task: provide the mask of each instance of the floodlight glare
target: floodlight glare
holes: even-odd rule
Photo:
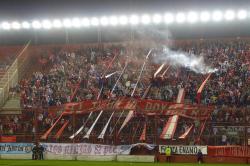
[[[74,27],[80,27],[81,25],[81,23],[79,19],[77,18],[75,18],[75,20],[74,18],[72,22]]]
[[[20,25],[18,22],[13,22],[12,24],[12,28],[15,29],[20,29],[21,26]]]
[[[198,17],[196,13],[194,12],[190,12],[188,15],[188,21],[192,23],[192,22],[196,22]]]
[[[71,27],[72,25],[71,21],[68,19],[67,19],[63,21],[63,25],[66,27]]]
[[[239,19],[245,19],[247,16],[247,12],[243,10],[241,11],[239,11],[238,16]]]
[[[209,20],[210,18],[210,16],[208,12],[204,12],[202,13],[201,14],[201,21],[204,21],[205,22]]]
[[[139,19],[137,18],[139,17],[134,15],[130,17],[130,23],[133,24],[138,24]]]
[[[150,17],[147,15],[143,15],[141,19],[142,23],[144,24],[148,24],[150,21]]]
[[[86,18],[82,20],[82,25],[85,26],[89,26],[90,22],[89,24],[89,19]]]
[[[44,28],[48,29],[52,27],[51,22],[47,20],[45,20],[45,22],[44,20],[42,24]]]
[[[162,20],[161,15],[157,14],[153,16],[153,22],[156,23],[160,23]]]
[[[33,28],[36,28],[37,29],[41,27],[41,26],[40,22],[36,21],[35,20],[32,24]]]
[[[5,29],[10,29],[11,28],[9,23],[5,22],[3,23],[2,24],[2,28]]]
[[[181,23],[185,21],[185,15],[182,13],[178,13],[180,14],[177,14],[176,18],[177,22]]]
[[[108,18],[107,17],[103,17],[102,19],[101,17],[100,23],[103,25],[107,25],[108,23]]]
[[[22,27],[27,29],[30,28],[30,23],[26,22],[23,22],[22,25]]]
[[[92,18],[91,23],[92,25],[97,26],[98,24],[98,19],[96,18]]]
[[[117,25],[118,21],[117,17],[114,16],[110,18],[110,24],[113,25]]]
[[[232,11],[227,11],[225,14],[225,18],[228,20],[233,20],[235,16],[234,12]]]
[[[59,20],[55,20],[53,23],[53,26],[57,28],[60,28],[62,25],[60,21]]]
[[[222,19],[222,13],[218,11],[217,11],[213,13],[213,19],[216,21],[218,21]]]
[[[166,14],[165,17],[165,21],[166,23],[170,23],[173,22],[174,18],[172,14]]]
[[[123,25],[127,24],[128,20],[126,16],[121,16],[119,19],[119,23]]]

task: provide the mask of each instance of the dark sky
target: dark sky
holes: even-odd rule
[[[116,16],[134,14],[153,14],[157,13],[162,14],[168,12],[172,13],[194,11],[200,12],[205,10],[211,12],[217,10],[224,11],[230,9],[237,11],[241,9],[250,11],[250,0],[167,0],[86,0],[17,0],[1,0],[0,11],[0,22],[8,21],[41,20],[47,19],[52,20],[57,19],[74,18],[110,16],[114,15]],[[250,20],[249,18],[244,21],[223,22],[215,23],[216,22],[188,24],[190,23],[180,24],[175,24],[168,26],[173,39],[212,38],[232,37],[245,36],[250,36],[250,32],[247,27],[250,27]],[[14,30],[6,31],[0,30],[0,45],[22,45],[34,36],[34,30],[30,29],[31,30]],[[101,28],[103,42],[124,41],[130,41],[130,26],[120,26],[114,27],[108,26]],[[76,43],[97,42],[97,28],[93,27],[86,28],[70,29],[69,31],[70,43]],[[57,30],[46,30],[42,29],[38,31],[38,44],[65,44],[65,29]],[[154,35],[156,32],[164,30],[164,25],[157,25],[149,26],[137,25],[135,35],[135,40],[160,40],[162,39],[159,34]]]

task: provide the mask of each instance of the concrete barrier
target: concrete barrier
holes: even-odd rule
[[[117,161],[122,162],[154,162],[154,160],[155,156],[153,155],[121,155],[117,156]]]
[[[76,160],[76,156],[74,155],[56,155],[48,154],[44,154],[44,160]]]
[[[32,159],[32,154],[1,154],[0,157],[2,159],[30,159],[28,160]]]
[[[116,156],[89,156],[79,155],[81,156],[76,156],[76,160],[81,161],[116,161]]]

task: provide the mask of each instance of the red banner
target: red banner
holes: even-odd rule
[[[69,119],[62,127],[58,132],[53,138],[59,138],[64,129],[67,125],[69,121]]]
[[[77,114],[89,113],[89,112],[98,110],[115,109],[128,109],[140,111],[140,110],[149,115],[154,115],[156,111],[159,115],[177,115],[193,119],[196,119],[199,115],[199,111],[201,111],[201,117],[206,117],[210,114],[212,110],[207,109],[212,107],[201,106],[201,110],[197,105],[183,104],[176,104],[178,103],[160,101],[152,100],[137,99],[128,97],[117,97],[112,100],[111,98],[109,99],[105,99],[93,100],[78,102],[64,104],[59,106],[53,107],[50,108],[55,115],[58,115],[64,112],[64,114],[70,114],[72,113],[71,109],[77,109],[81,111],[76,111]],[[202,108],[207,108],[203,110]]]
[[[1,136],[1,142],[16,142],[16,136]]]
[[[250,147],[244,146],[208,146],[207,148],[208,152],[208,156],[216,156],[233,157],[240,157],[249,158],[250,156]]]
[[[39,139],[46,139],[48,134],[49,134],[54,127],[60,119],[62,117],[63,113],[61,113],[61,114],[57,120],[49,130]]]

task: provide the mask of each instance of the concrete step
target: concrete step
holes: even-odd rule
[[[14,115],[18,114],[17,115],[19,114],[20,116],[21,112],[22,111],[1,111],[0,114],[6,115],[7,113],[7,115],[12,114],[16,114]],[[16,109],[10,109],[13,110],[18,110]]]

